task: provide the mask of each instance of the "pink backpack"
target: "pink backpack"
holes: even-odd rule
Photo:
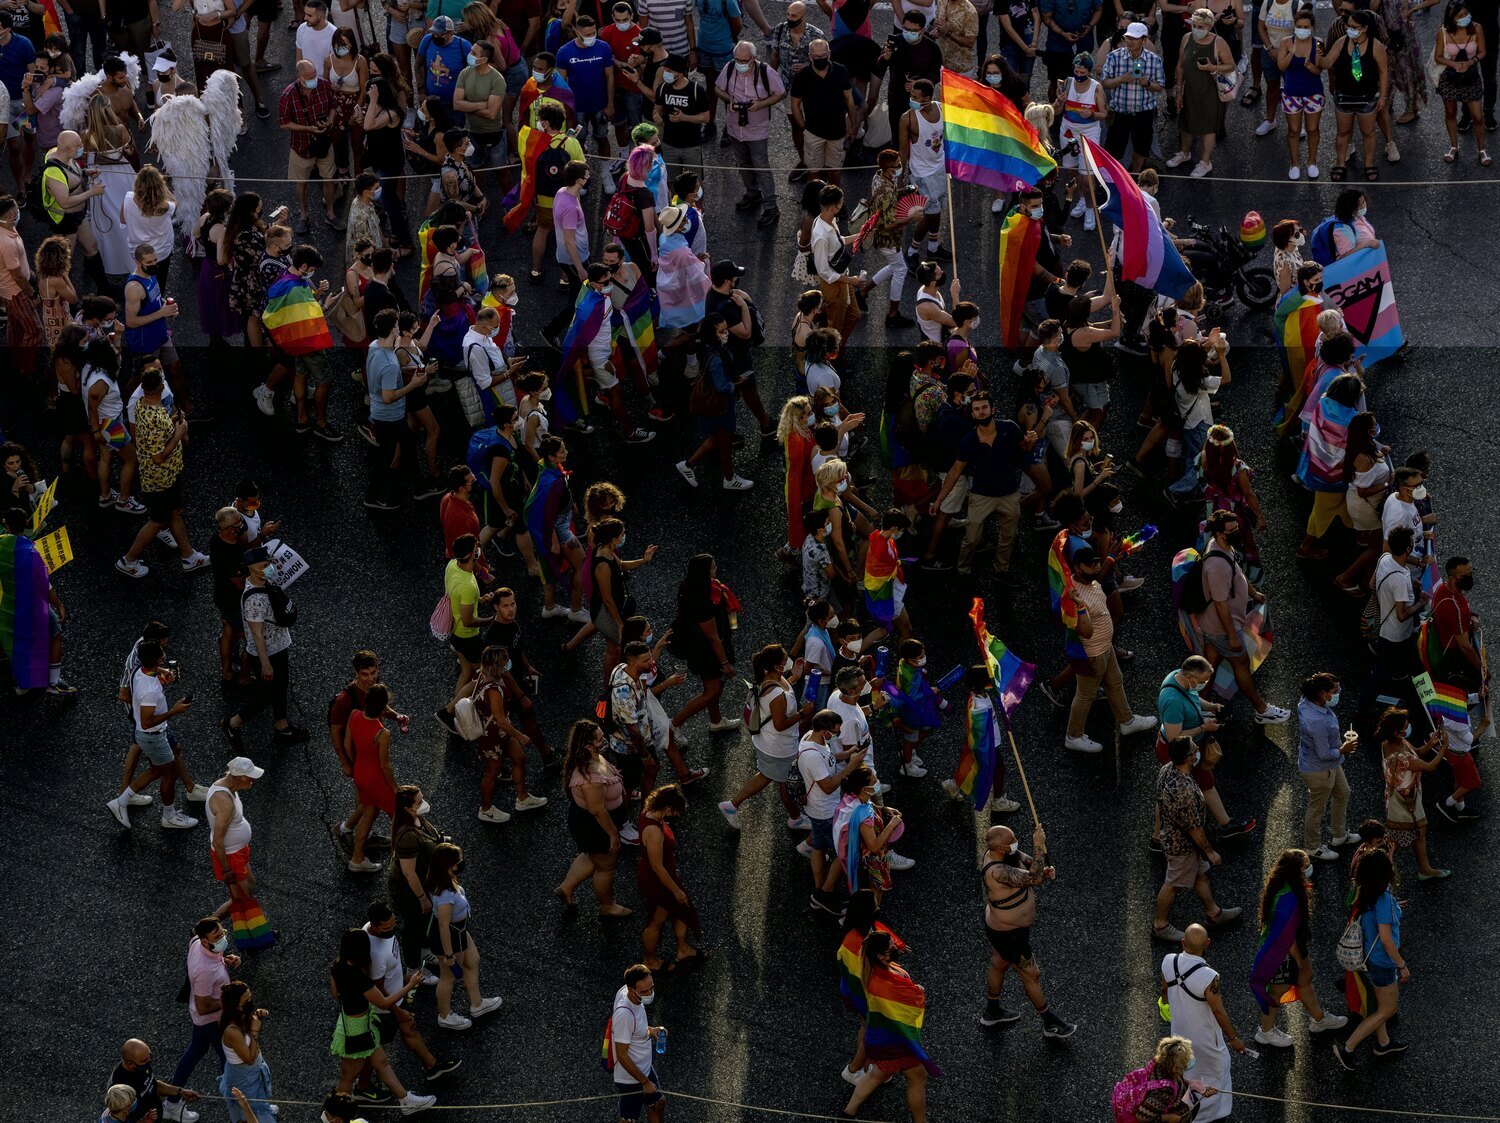
[[[1115,1123],[1138,1123],[1137,1110],[1147,1095],[1161,1088],[1176,1088],[1175,1081],[1154,1077],[1154,1063],[1129,1073],[1113,1087],[1111,1102]]]

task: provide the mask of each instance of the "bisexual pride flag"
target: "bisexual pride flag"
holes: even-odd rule
[[[1135,180],[1104,148],[1088,138],[1082,138],[1085,167],[1106,190],[1106,198],[1098,210],[1121,231],[1121,251],[1118,263],[1123,278],[1172,299],[1180,299],[1195,282],[1161,221],[1146,203],[1144,195]]]

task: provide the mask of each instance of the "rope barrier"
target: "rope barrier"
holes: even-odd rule
[[[1302,1100],[1242,1092],[1232,1088],[1229,1093],[1235,1098],[1243,1098],[1296,1106],[1317,1107],[1332,1110],[1418,1118],[1463,1121],[1467,1123],[1500,1123],[1500,1116],[1455,1114],[1442,1112],[1407,1110],[1384,1107],[1370,1107]]]

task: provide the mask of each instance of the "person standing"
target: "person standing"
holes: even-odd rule
[[[1419,667],[1416,634],[1417,622],[1428,601],[1427,593],[1413,587],[1410,563],[1413,554],[1415,535],[1409,526],[1397,526],[1386,533],[1386,550],[1377,562],[1371,582],[1378,613],[1378,634],[1375,640],[1374,664],[1360,699],[1359,712],[1367,712],[1380,692],[1390,681],[1412,675]]]
[[[370,425],[378,440],[372,451],[364,507],[377,511],[398,510],[394,486],[398,469],[395,465],[399,456],[408,472],[416,474],[419,470],[407,414],[407,396],[422,389],[428,381],[426,368],[418,368],[408,381],[404,379],[396,349],[399,315],[395,308],[385,308],[376,314],[373,324],[373,335],[365,359],[365,379],[370,401]]]
[[[1179,889],[1192,888],[1204,904],[1210,929],[1225,926],[1241,918],[1242,909],[1238,907],[1221,908],[1214,899],[1209,878],[1209,870],[1223,861],[1211,845],[1204,830],[1206,808],[1201,790],[1190,774],[1201,756],[1190,738],[1182,735],[1168,745],[1169,762],[1161,767],[1157,780],[1157,802],[1166,872],[1163,884],[1157,895],[1153,936],[1164,941],[1179,942],[1185,935],[1169,923],[1169,912]]]
[[[1052,1012],[1041,987],[1040,968],[1031,946],[1031,931],[1036,915],[1035,891],[1043,882],[1055,880],[1057,871],[1046,861],[1046,835],[1038,825],[1033,834],[1034,855],[1022,854],[1016,834],[1008,826],[998,825],[988,828],[981,878],[985,899],[985,926],[992,950],[986,977],[986,1003],[979,1023],[986,1027],[1018,1021],[1021,1015],[1004,1010],[1001,1004],[1003,982],[1007,973],[1014,969],[1028,998],[1042,1019],[1044,1037],[1055,1039],[1069,1038],[1078,1028]]]
[[[619,1096],[618,1116],[620,1120],[639,1120],[644,1110],[650,1123],[661,1123],[666,1105],[654,1067],[654,1042],[668,1033],[664,1027],[649,1025],[645,1007],[655,999],[654,979],[651,970],[644,963],[636,963],[626,969],[622,986],[614,998],[609,1031],[612,1052],[609,1059],[616,1091]]]
[[[936,83],[924,77],[910,83],[910,108],[901,118],[898,136],[902,163],[925,197],[924,218],[912,240],[920,245],[928,260],[940,256],[939,229],[949,186],[944,149],[945,122],[935,94]]]
[[[837,915],[836,895],[824,887],[834,880],[828,877],[827,856],[837,851],[834,827],[844,779],[856,768],[864,765],[867,748],[859,745],[849,748],[842,748],[841,735],[847,719],[843,713],[830,708],[821,710],[812,716],[807,732],[797,746],[796,765],[806,789],[803,814],[810,826],[808,845],[813,879],[811,906]]]
[[[222,990],[230,981],[229,969],[240,967],[240,956],[227,952],[230,945],[229,934],[217,917],[207,916],[196,922],[186,955],[188,998],[187,1002],[192,1031],[189,1043],[178,1060],[172,1076],[172,1084],[182,1089],[191,1078],[196,1067],[206,1054],[213,1052],[219,1069],[223,1070],[224,1056],[219,1047],[221,1036],[219,1017]],[[180,1123],[195,1123],[199,1114],[184,1107],[183,1096],[170,1094],[163,1099],[162,1118]]]
[[[877,104],[882,83],[886,85],[886,110],[890,124],[890,137],[899,138],[901,120],[912,105],[912,84],[914,79],[922,78],[934,83],[940,80],[943,61],[942,51],[934,40],[925,34],[926,18],[920,10],[908,10],[901,16],[899,28],[894,30],[872,67],[873,78],[865,104],[866,121]],[[835,39],[840,38],[839,29],[834,27]]]
[[[241,611],[245,626],[246,659],[258,660],[259,671],[256,689],[249,700],[221,723],[221,730],[236,751],[244,751],[243,729],[246,721],[269,705],[274,715],[273,743],[279,747],[306,742],[308,730],[289,722],[288,705],[290,691],[289,652],[292,642],[291,628],[295,622],[296,610],[277,583],[280,575],[266,546],[256,546],[244,553],[245,587],[241,594]]]
[[[163,397],[164,380],[161,368],[157,365],[145,368],[141,376],[142,397],[136,411],[134,440],[140,472],[141,497],[146,506],[147,520],[127,551],[115,563],[115,570],[137,579],[147,576],[151,570],[138,559],[161,532],[170,530],[180,557],[183,573],[191,573],[210,566],[208,557],[193,548],[183,515],[184,504],[180,479],[184,464],[184,450],[188,434],[188,421],[180,412],[168,410]]]
[[[1319,671],[1304,681],[1297,709],[1299,728],[1298,768],[1301,778],[1310,793],[1305,819],[1303,845],[1310,857],[1327,862],[1341,858],[1334,848],[1360,842],[1360,834],[1348,830],[1347,817],[1350,789],[1343,767],[1344,760],[1358,749],[1358,735],[1351,730],[1341,737],[1335,709],[1341,697],[1340,683],[1335,675]],[[1332,798],[1332,846],[1324,845],[1321,840],[1322,816]]]
[[[1037,433],[1025,433],[1010,419],[997,419],[989,391],[977,390],[970,398],[969,409],[974,428],[960,439],[954,461],[945,474],[943,485],[929,511],[936,516],[961,479],[969,480],[968,520],[958,558],[957,573],[970,575],[973,555],[991,515],[998,516],[998,539],[994,566],[998,581],[1008,586],[1014,584],[1009,565],[1019,522],[1020,453],[1030,453],[1038,439]]]
[[[506,123],[502,110],[506,89],[505,76],[501,69],[494,65],[499,48],[496,41],[476,41],[469,49],[465,59],[466,65],[457,76],[453,92],[453,108],[464,114],[465,123],[475,154],[467,163],[477,173],[504,161],[506,149]]]
[[[735,204],[738,211],[745,212],[764,207],[756,225],[763,228],[774,224],[779,217],[775,179],[771,170],[768,149],[771,108],[786,99],[787,92],[779,73],[759,60],[757,48],[753,42],[742,40],[733,46],[733,57],[716,76],[715,95],[728,106],[725,127],[734,161],[740,168],[746,194]]]
[[[1107,151],[1123,163],[1128,144],[1131,151],[1131,171],[1136,174],[1143,169],[1151,152],[1159,96],[1165,92],[1165,74],[1161,56],[1146,47],[1149,30],[1143,22],[1131,22],[1125,31],[1122,45],[1109,52],[1102,71],[1101,82],[1108,94],[1109,115],[1104,143]]]
[[[807,64],[792,81],[790,110],[794,139],[799,138],[805,172],[835,186],[839,185],[845,156],[845,144],[857,135],[861,117],[854,100],[852,79],[846,66],[832,60],[830,43],[817,37],[806,48]]]
[[[1182,951],[1168,954],[1162,961],[1160,973],[1160,990],[1171,1011],[1171,1032],[1174,1037],[1184,1038],[1192,1043],[1196,1079],[1220,1093],[1204,1099],[1192,1120],[1197,1123],[1227,1118],[1232,1110],[1230,1052],[1245,1053],[1247,1047],[1235,1032],[1221,994],[1219,973],[1208,964],[1204,955],[1211,941],[1207,929],[1199,924],[1191,924],[1182,940]]]
[[[1120,735],[1125,736],[1154,729],[1158,723],[1155,716],[1133,714],[1127,699],[1114,643],[1114,624],[1103,588],[1099,582],[1101,559],[1091,547],[1085,546],[1074,552],[1071,562],[1075,579],[1073,593],[1078,618],[1076,628],[1088,666],[1088,674],[1078,673],[1063,747],[1079,752],[1097,753],[1102,751],[1103,745],[1088,737],[1085,730],[1086,720],[1102,684]]]

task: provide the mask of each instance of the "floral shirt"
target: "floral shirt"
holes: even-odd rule
[[[809,64],[808,48],[815,39],[829,40],[829,35],[804,19],[803,35],[794,47],[791,38],[791,29],[785,21],[773,28],[767,42],[768,49],[778,52],[778,71],[785,85],[789,87],[795,74]]]
[[[629,754],[634,751],[634,745],[625,731],[627,726],[635,726],[649,746],[648,723],[645,701],[646,688],[643,682],[634,679],[626,672],[625,664],[621,663],[614,668],[609,682],[611,718],[618,731],[613,737],[614,745],[617,752]]]
[[[183,449],[181,443],[159,464],[153,457],[167,447],[175,431],[175,424],[163,404],[143,401],[138,408],[135,425],[135,433],[142,490],[153,493],[166,491],[175,484],[183,468]]]
[[[1384,756],[1383,773],[1387,798],[1397,796],[1407,805],[1414,806],[1421,789],[1421,773],[1411,766],[1418,759],[1409,744],[1403,743],[1401,748]]]
[[[971,39],[969,46],[963,46],[945,37],[939,37],[938,41],[942,50],[944,66],[961,74],[973,74],[977,60],[976,51],[978,27],[978,13],[971,0],[938,0],[936,18],[943,21],[948,31]]]
[[[877,175],[873,181],[868,210],[878,215],[873,234],[873,242],[877,249],[894,249],[901,246],[903,238],[902,225],[896,222],[895,208],[901,194],[900,185],[896,180]]]
[[[941,381],[916,370],[911,378],[910,391],[913,400],[915,417],[920,430],[925,433],[930,429],[939,411],[946,401],[946,389]]]
[[[1192,831],[1203,828],[1205,820],[1205,801],[1197,783],[1191,776],[1169,763],[1161,767],[1157,782],[1163,850],[1167,856],[1181,856],[1199,853],[1198,848],[1192,837]]]

